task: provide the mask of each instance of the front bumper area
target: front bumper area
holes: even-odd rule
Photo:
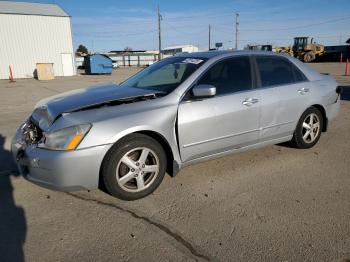
[[[112,145],[104,145],[71,151],[56,151],[39,148],[35,145],[24,147],[14,143],[12,145],[12,152],[15,159],[20,158],[16,160],[20,172],[24,178],[36,184],[50,189],[62,191],[75,191],[85,189],[91,190],[99,188],[98,187],[100,167],[104,157],[107,152]],[[19,158],[18,156],[18,152],[22,150]]]

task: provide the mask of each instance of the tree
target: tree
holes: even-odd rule
[[[77,52],[85,54],[88,54],[88,50],[84,45],[80,44],[78,47]]]
[[[125,53],[126,52],[130,52],[134,50],[130,47],[128,46],[124,48]]]

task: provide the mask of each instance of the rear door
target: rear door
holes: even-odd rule
[[[197,84],[208,84],[217,87],[217,94],[215,97],[203,99],[194,99],[189,92],[185,99],[180,103],[178,111],[178,132],[181,157],[184,162],[253,144],[258,141],[259,129],[259,91],[253,89],[252,71],[249,57],[244,56],[240,57],[229,58],[216,63],[197,81]]]
[[[261,109],[260,126],[261,124],[260,140],[263,141],[286,137],[292,135],[300,116],[308,106],[310,102],[311,85],[301,71],[291,62],[287,58],[274,56],[262,55],[255,58],[261,90]]]

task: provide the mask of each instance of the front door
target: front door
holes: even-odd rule
[[[198,80],[197,84],[209,84],[217,87],[217,93],[215,97],[196,100],[189,94],[185,100],[180,103],[178,111],[178,131],[181,157],[183,162],[189,161],[203,157],[247,146],[258,142],[259,130],[259,102],[260,98],[259,91],[254,89],[252,85],[251,69],[249,57],[234,57],[218,62],[213,66]]]

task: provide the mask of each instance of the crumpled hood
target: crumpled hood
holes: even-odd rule
[[[95,106],[121,100],[122,101],[140,97],[156,95],[157,92],[150,90],[120,86],[113,84],[96,86],[75,90],[41,100],[37,105],[32,115],[32,119],[37,122],[40,128],[46,131],[51,125],[61,114],[76,111]]]

